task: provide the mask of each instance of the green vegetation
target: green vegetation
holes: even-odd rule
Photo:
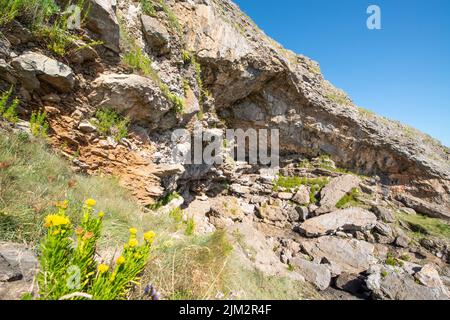
[[[172,192],[159,199],[158,200],[155,204],[151,205],[148,206],[149,209],[153,210],[157,210],[164,206],[168,204],[173,200],[181,197],[180,196],[177,192]]]
[[[184,64],[190,64],[192,61],[192,56],[190,52],[186,50],[183,50],[182,53],[182,57]]]
[[[210,94],[207,89],[203,88],[203,82],[201,76],[201,72],[202,72],[200,63],[197,62],[195,55],[189,52],[190,51],[183,50],[182,55],[183,62],[187,65],[192,65],[194,68],[197,85],[199,89],[200,95],[200,102],[204,97],[208,97],[211,95]]]
[[[173,108],[175,112],[180,114],[184,113],[185,109],[185,103],[184,99],[176,95],[171,92],[170,91],[167,85],[161,83],[160,86],[163,92],[167,98],[171,101]]]
[[[128,65],[136,72],[140,73],[144,76],[148,76],[153,79],[155,78],[159,80],[159,77],[151,66],[152,62],[150,58],[142,52],[142,49],[136,45],[131,48],[123,57],[123,61]]]
[[[94,123],[100,133],[107,136],[112,136],[116,141],[120,141],[122,138],[126,138],[128,134],[128,129],[130,121],[129,119],[120,115],[112,109],[108,108],[103,108],[105,109],[98,110],[96,114],[96,120]]]
[[[54,0],[0,0],[0,8],[2,8],[2,15],[0,18],[0,26],[9,23],[16,18],[32,31],[39,41],[43,42],[50,51],[57,55],[62,57],[66,55],[70,50],[75,51],[79,50],[83,47],[73,47],[73,42],[85,40],[82,36],[77,35],[69,30],[70,23],[69,22],[70,16],[68,8],[74,2],[69,2],[64,10],[60,9]],[[85,9],[80,21],[82,25],[89,11],[89,6],[85,6],[84,0],[80,0],[76,3],[79,8]],[[89,41],[86,46],[93,46],[101,44],[101,42],[95,41]]]
[[[443,220],[429,217],[419,214],[414,215],[410,215],[404,212],[398,212],[397,215],[398,220],[402,221],[407,224],[412,231],[413,238],[419,239],[425,236],[430,235],[438,237],[445,239],[450,239],[450,224]]]
[[[227,265],[233,248],[224,231],[217,231],[211,235],[198,237],[186,237],[177,241],[171,238],[161,240],[153,253],[154,259],[148,264],[148,271],[144,276],[145,282],[152,283],[158,288],[165,297],[172,300],[193,299],[214,299],[218,290],[224,286],[224,282],[225,270]]]
[[[323,188],[328,182],[328,178],[318,178],[296,177],[292,177],[282,176],[280,175],[275,182],[275,186],[285,188],[287,189],[296,188],[302,185],[310,186],[314,185],[318,185]]]
[[[18,118],[16,111],[16,109],[20,102],[18,98],[14,98],[10,104],[8,105],[13,90],[12,86],[9,90],[0,95],[0,118],[12,123],[17,123],[19,119]]]
[[[368,109],[362,108],[364,107],[357,107],[358,110],[360,114],[365,116],[367,117],[376,116],[376,113]]]
[[[117,180],[105,177],[88,177],[72,173],[68,163],[49,150],[41,140],[30,141],[27,135],[2,133],[0,137],[0,214],[0,240],[26,243],[31,246],[36,246],[42,241],[45,252],[41,259],[48,280],[58,278],[58,271],[67,270],[67,264],[55,259],[63,259],[61,255],[47,253],[65,251],[64,259],[73,260],[77,244],[68,249],[66,238],[55,241],[51,240],[61,235],[56,228],[51,230],[45,227],[42,222],[47,216],[55,214],[54,203],[65,210],[64,214],[73,226],[82,226],[83,232],[78,235],[88,243],[89,253],[94,246],[95,239],[103,251],[112,253],[125,242],[139,248],[128,232],[129,226],[138,226],[137,230],[130,231],[132,235],[142,237],[144,231],[151,228],[158,236],[152,246],[151,258],[134,290],[128,293],[121,289],[130,287],[120,285],[121,291],[99,281],[111,276],[123,259],[107,264],[88,263],[90,254],[78,255],[77,262],[95,270],[89,278],[86,292],[99,299],[117,297],[122,298],[149,299],[143,295],[143,287],[148,283],[152,283],[165,299],[211,299],[234,298],[236,291],[241,299],[283,299],[320,298],[310,285],[282,277],[268,276],[243,264],[239,257],[233,254],[234,241],[222,231],[202,236],[193,234],[194,224],[189,218],[181,231],[173,217],[181,214],[154,214],[142,211],[126,190],[119,186]],[[83,208],[93,205],[92,201],[84,202],[88,198],[96,199],[97,213],[84,220]],[[48,281],[41,287],[43,294],[54,298],[60,295],[48,287],[60,282]],[[97,223],[100,217],[103,231],[98,235]],[[177,194],[170,194],[162,202],[168,202]],[[53,217],[45,222],[67,220]],[[122,279],[131,278],[124,274],[119,283],[130,283]],[[87,267],[81,267],[82,274],[88,275]],[[128,261],[124,250],[121,255]],[[32,298],[28,293],[23,299]],[[65,198],[69,202],[57,202]],[[56,223],[63,228],[67,224]],[[73,229],[68,229],[72,235]],[[223,298],[217,293],[223,293]]]
[[[402,267],[404,264],[404,262],[394,257],[390,254],[388,254],[386,259],[385,261],[386,265],[397,267]]]
[[[337,208],[342,209],[350,207],[359,206],[361,203],[358,197],[360,194],[358,188],[353,188],[353,189],[339,200],[336,205]]]
[[[140,0],[142,12],[146,15],[154,17],[156,16],[156,11],[154,6],[151,0]]]
[[[328,178],[318,178],[296,177],[292,177],[278,176],[274,186],[274,191],[277,191],[279,188],[292,189],[298,188],[299,186],[304,185],[310,187],[310,203],[315,203],[318,201],[317,196],[320,191],[327,185],[329,181]]]
[[[127,235],[126,231],[129,226],[136,225],[143,227],[150,226],[144,221],[140,221],[139,209],[126,190],[119,186],[117,180],[109,177],[86,176],[74,174],[71,170],[69,164],[47,148],[42,140],[35,140],[31,142],[26,134],[13,134],[1,132],[0,137],[0,200],[0,240],[27,243],[32,246],[36,244],[46,232],[42,225],[43,218],[53,212],[53,204],[66,198],[71,205],[66,209],[66,214],[74,224],[79,224],[81,217],[78,210],[83,206],[84,199],[94,197],[97,201],[97,207],[106,213],[103,224],[104,230],[101,239],[101,243],[107,243],[112,246],[116,243],[126,241]]]
[[[97,243],[100,238],[104,213],[98,212],[94,209],[96,201],[88,198],[79,212],[82,219],[78,227],[74,228],[66,213],[70,203],[66,201],[57,204],[58,212],[46,216],[44,226],[48,230],[41,242],[39,259],[40,267],[37,278],[39,286],[39,298],[44,300],[73,299],[116,300],[126,298],[133,284],[138,283],[138,277],[142,272],[148,260],[151,245],[156,234],[152,231],[144,234],[145,243],[140,246],[136,236],[137,229],[129,228],[130,236],[120,255],[113,264],[98,263],[95,258],[97,254]]]
[[[159,3],[163,9],[163,10],[167,16],[169,23],[170,27],[177,31],[177,32],[181,32],[181,27],[179,23],[178,19],[171,9],[165,2],[165,0],[159,0]]]
[[[54,14],[58,12],[59,8],[53,0],[0,0],[0,8],[2,8],[2,14],[0,17],[0,26],[8,23],[15,19],[17,19],[30,25],[30,24],[39,25],[45,22]]]
[[[47,136],[48,127],[49,127],[46,116],[46,113],[43,111],[34,111],[31,116],[30,119],[30,129],[33,136],[39,138],[45,139]]]
[[[184,99],[172,93],[167,85],[162,81],[157,72],[153,69],[151,60],[142,50],[136,42],[127,32],[121,20],[119,18],[119,23],[122,41],[128,48],[127,53],[125,53],[122,59],[123,63],[124,63],[133,69],[133,71],[151,79],[159,86],[165,96],[169,99],[172,104],[173,108],[176,113],[183,113],[185,109],[185,104]]]
[[[327,99],[340,105],[346,105],[351,103],[351,101],[345,92],[336,88],[334,88],[330,83],[326,88],[326,93],[325,95]]]
[[[406,261],[410,261],[411,257],[406,253],[402,254],[399,258],[401,260]]]

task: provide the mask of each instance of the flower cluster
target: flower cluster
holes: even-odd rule
[[[156,235],[153,231],[145,232],[142,246],[137,239],[138,230],[134,227],[129,229],[130,236],[121,254],[116,260],[114,265],[99,263],[95,257],[97,251],[97,243],[100,238],[104,212],[97,212],[95,208],[97,202],[93,199],[89,199],[84,202],[81,212],[81,224],[72,229],[71,221],[66,215],[66,211],[69,207],[69,201],[57,202],[58,213],[48,215],[45,219],[44,226],[48,228],[48,233],[41,242],[39,262],[41,267],[38,277],[41,299],[58,299],[75,291],[91,295],[93,299],[124,299],[132,285],[137,283],[138,277],[147,263],[151,247]],[[79,270],[79,280],[75,287],[66,285],[70,279],[70,267]]]

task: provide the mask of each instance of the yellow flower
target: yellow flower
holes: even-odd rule
[[[144,234],[144,238],[147,242],[151,244],[156,236],[156,233],[153,231],[149,231],[145,233]]]
[[[133,248],[134,247],[138,245],[138,241],[137,240],[133,238],[134,239],[130,239],[128,243],[129,247]]]
[[[54,214],[52,215],[48,215],[45,219],[45,221],[44,226],[48,228],[51,227],[55,226],[68,225],[70,222],[69,218],[64,216]]]
[[[93,199],[87,199],[85,202],[85,204],[86,206],[91,208],[95,206],[96,205],[96,201]]]
[[[98,267],[98,272],[99,270],[100,274],[106,273],[109,269],[109,266],[104,264],[100,264]]]
[[[61,202],[58,202],[54,205],[57,207],[63,209],[67,209],[69,204],[68,200],[65,200]]]
[[[105,214],[103,211],[101,211],[98,213],[98,217],[100,218],[103,218]]]
[[[130,228],[129,230],[130,234],[135,235],[137,234],[137,229],[135,228]]]
[[[55,236],[60,234],[62,232],[60,230],[56,230],[51,234]]]
[[[116,260],[116,264],[120,266],[121,265],[125,263],[125,258],[122,256],[121,256]]]

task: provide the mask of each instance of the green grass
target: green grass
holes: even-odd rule
[[[180,196],[179,194],[175,192],[172,192],[157,200],[155,204],[151,205],[148,206],[148,208],[155,211],[168,204],[173,200],[179,198]]]
[[[122,138],[126,138],[128,135],[128,128],[130,123],[130,119],[123,117],[113,110],[114,109],[104,108],[96,112],[96,120],[94,123],[100,133],[106,136],[112,136],[116,141],[120,141]]]
[[[310,187],[310,203],[316,203],[318,200],[317,196],[320,191],[327,185],[329,181],[328,178],[316,178],[298,177],[294,177],[278,176],[273,187],[274,191],[278,191],[281,188],[289,189],[293,189],[297,188],[302,185]]]
[[[28,243],[32,245],[36,244],[44,233],[43,224],[43,218],[49,213],[54,211],[53,203],[67,199],[71,204],[68,214],[72,221],[77,224],[81,218],[78,213],[85,199],[92,198],[97,200],[97,208],[106,212],[102,242],[106,242],[110,244],[126,241],[128,234],[127,230],[131,225],[140,228],[150,229],[149,225],[140,220],[140,210],[136,202],[132,200],[127,190],[120,187],[117,180],[113,178],[93,176],[92,177],[75,174],[71,171],[69,164],[47,148],[41,140],[30,141],[27,135],[1,132],[0,140],[0,240]]]
[[[179,23],[178,19],[171,9],[165,2],[165,0],[159,0],[159,3],[163,9],[163,10],[167,16],[169,23],[170,27],[180,33],[181,31],[181,27]]]
[[[5,92],[0,95],[0,118],[12,123],[17,123],[19,119],[16,112],[16,109],[20,102],[18,98],[15,98],[11,99],[13,89],[12,87],[7,91]]]
[[[159,80],[159,76],[156,76],[156,72],[154,70],[151,65],[152,63],[151,59],[146,55],[145,55],[140,47],[134,46],[123,56],[123,61],[135,71],[145,76],[150,76],[152,79],[155,78]]]
[[[357,107],[358,110],[360,114],[365,116],[368,117],[375,116],[376,114],[376,113],[368,109],[366,109],[362,107]]]
[[[397,267],[402,267],[404,264],[404,262],[394,257],[390,254],[389,253],[385,261],[386,265]]]
[[[38,110],[40,111],[36,111],[32,112],[32,114],[30,118],[30,128],[31,132],[34,137],[41,138],[45,139],[47,137],[47,133],[49,125],[47,120],[46,113],[43,111]]]
[[[344,196],[336,203],[336,207],[340,209],[342,209],[355,206],[359,206],[360,204],[358,197],[360,194],[358,188],[354,188]]]
[[[162,90],[165,95],[170,101],[172,103],[173,109],[176,113],[180,114],[184,113],[185,109],[185,103],[184,99],[174,94],[169,90],[168,86],[164,84],[160,84],[160,86]]]
[[[140,0],[142,12],[146,15],[154,17],[156,16],[156,11],[154,6],[151,0]]]
[[[2,13],[0,16],[0,26],[8,23],[15,19],[17,19],[24,23],[28,25],[39,25],[43,23],[49,19],[52,15],[59,11],[59,7],[57,5],[54,0],[0,0],[0,6]]]
[[[54,0],[0,0],[0,7],[2,11],[0,18],[0,26],[8,23],[15,19],[17,19],[32,31],[38,41],[43,43],[47,48],[55,54],[62,57],[66,56],[70,49],[74,51],[82,49],[72,47],[73,43],[78,40],[86,40],[81,36],[77,35],[69,30],[69,15],[64,13],[71,4],[75,4],[79,7],[85,9],[81,18],[81,24],[83,24],[90,8],[84,5],[84,0],[72,1],[67,4],[65,8],[60,8]],[[85,45],[93,47],[102,43],[97,41],[90,41]]]
[[[420,214],[412,215],[402,212],[397,213],[397,218],[407,224],[413,232],[413,236],[416,238],[421,238],[430,235],[450,240],[450,224],[443,220],[435,218],[428,217]]]

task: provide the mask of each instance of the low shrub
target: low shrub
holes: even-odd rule
[[[116,112],[112,109],[108,108],[103,108],[105,109],[98,110],[96,114],[96,120],[94,123],[98,130],[101,134],[106,135],[112,136],[115,140],[119,141],[123,138],[126,138],[128,134],[128,129],[130,122],[129,118],[123,117]]]
[[[49,126],[46,115],[47,114],[43,111],[34,111],[31,116],[30,119],[30,128],[32,135],[36,137],[45,139],[47,137],[47,133]]]
[[[95,212],[94,208],[96,201],[92,199],[87,199],[80,213],[82,217],[80,226],[74,228],[65,212],[69,205],[68,201],[59,203],[57,212],[46,217],[44,226],[48,232],[41,242],[39,259],[40,269],[37,278],[39,286],[40,299],[50,300],[61,299],[81,299],[108,300],[125,299],[133,284],[138,281],[138,277],[143,271],[148,259],[151,245],[156,234],[151,231],[144,234],[144,244],[140,245],[136,237],[137,229],[130,228],[130,235],[128,243],[124,245],[122,252],[113,265],[98,263],[95,258],[97,250],[97,242],[100,237],[104,212]]]
[[[13,123],[17,123],[19,119],[16,112],[16,109],[20,102],[18,98],[15,98],[9,103],[12,93],[13,89],[12,86],[9,90],[0,95],[0,118],[2,118],[7,121]]]

